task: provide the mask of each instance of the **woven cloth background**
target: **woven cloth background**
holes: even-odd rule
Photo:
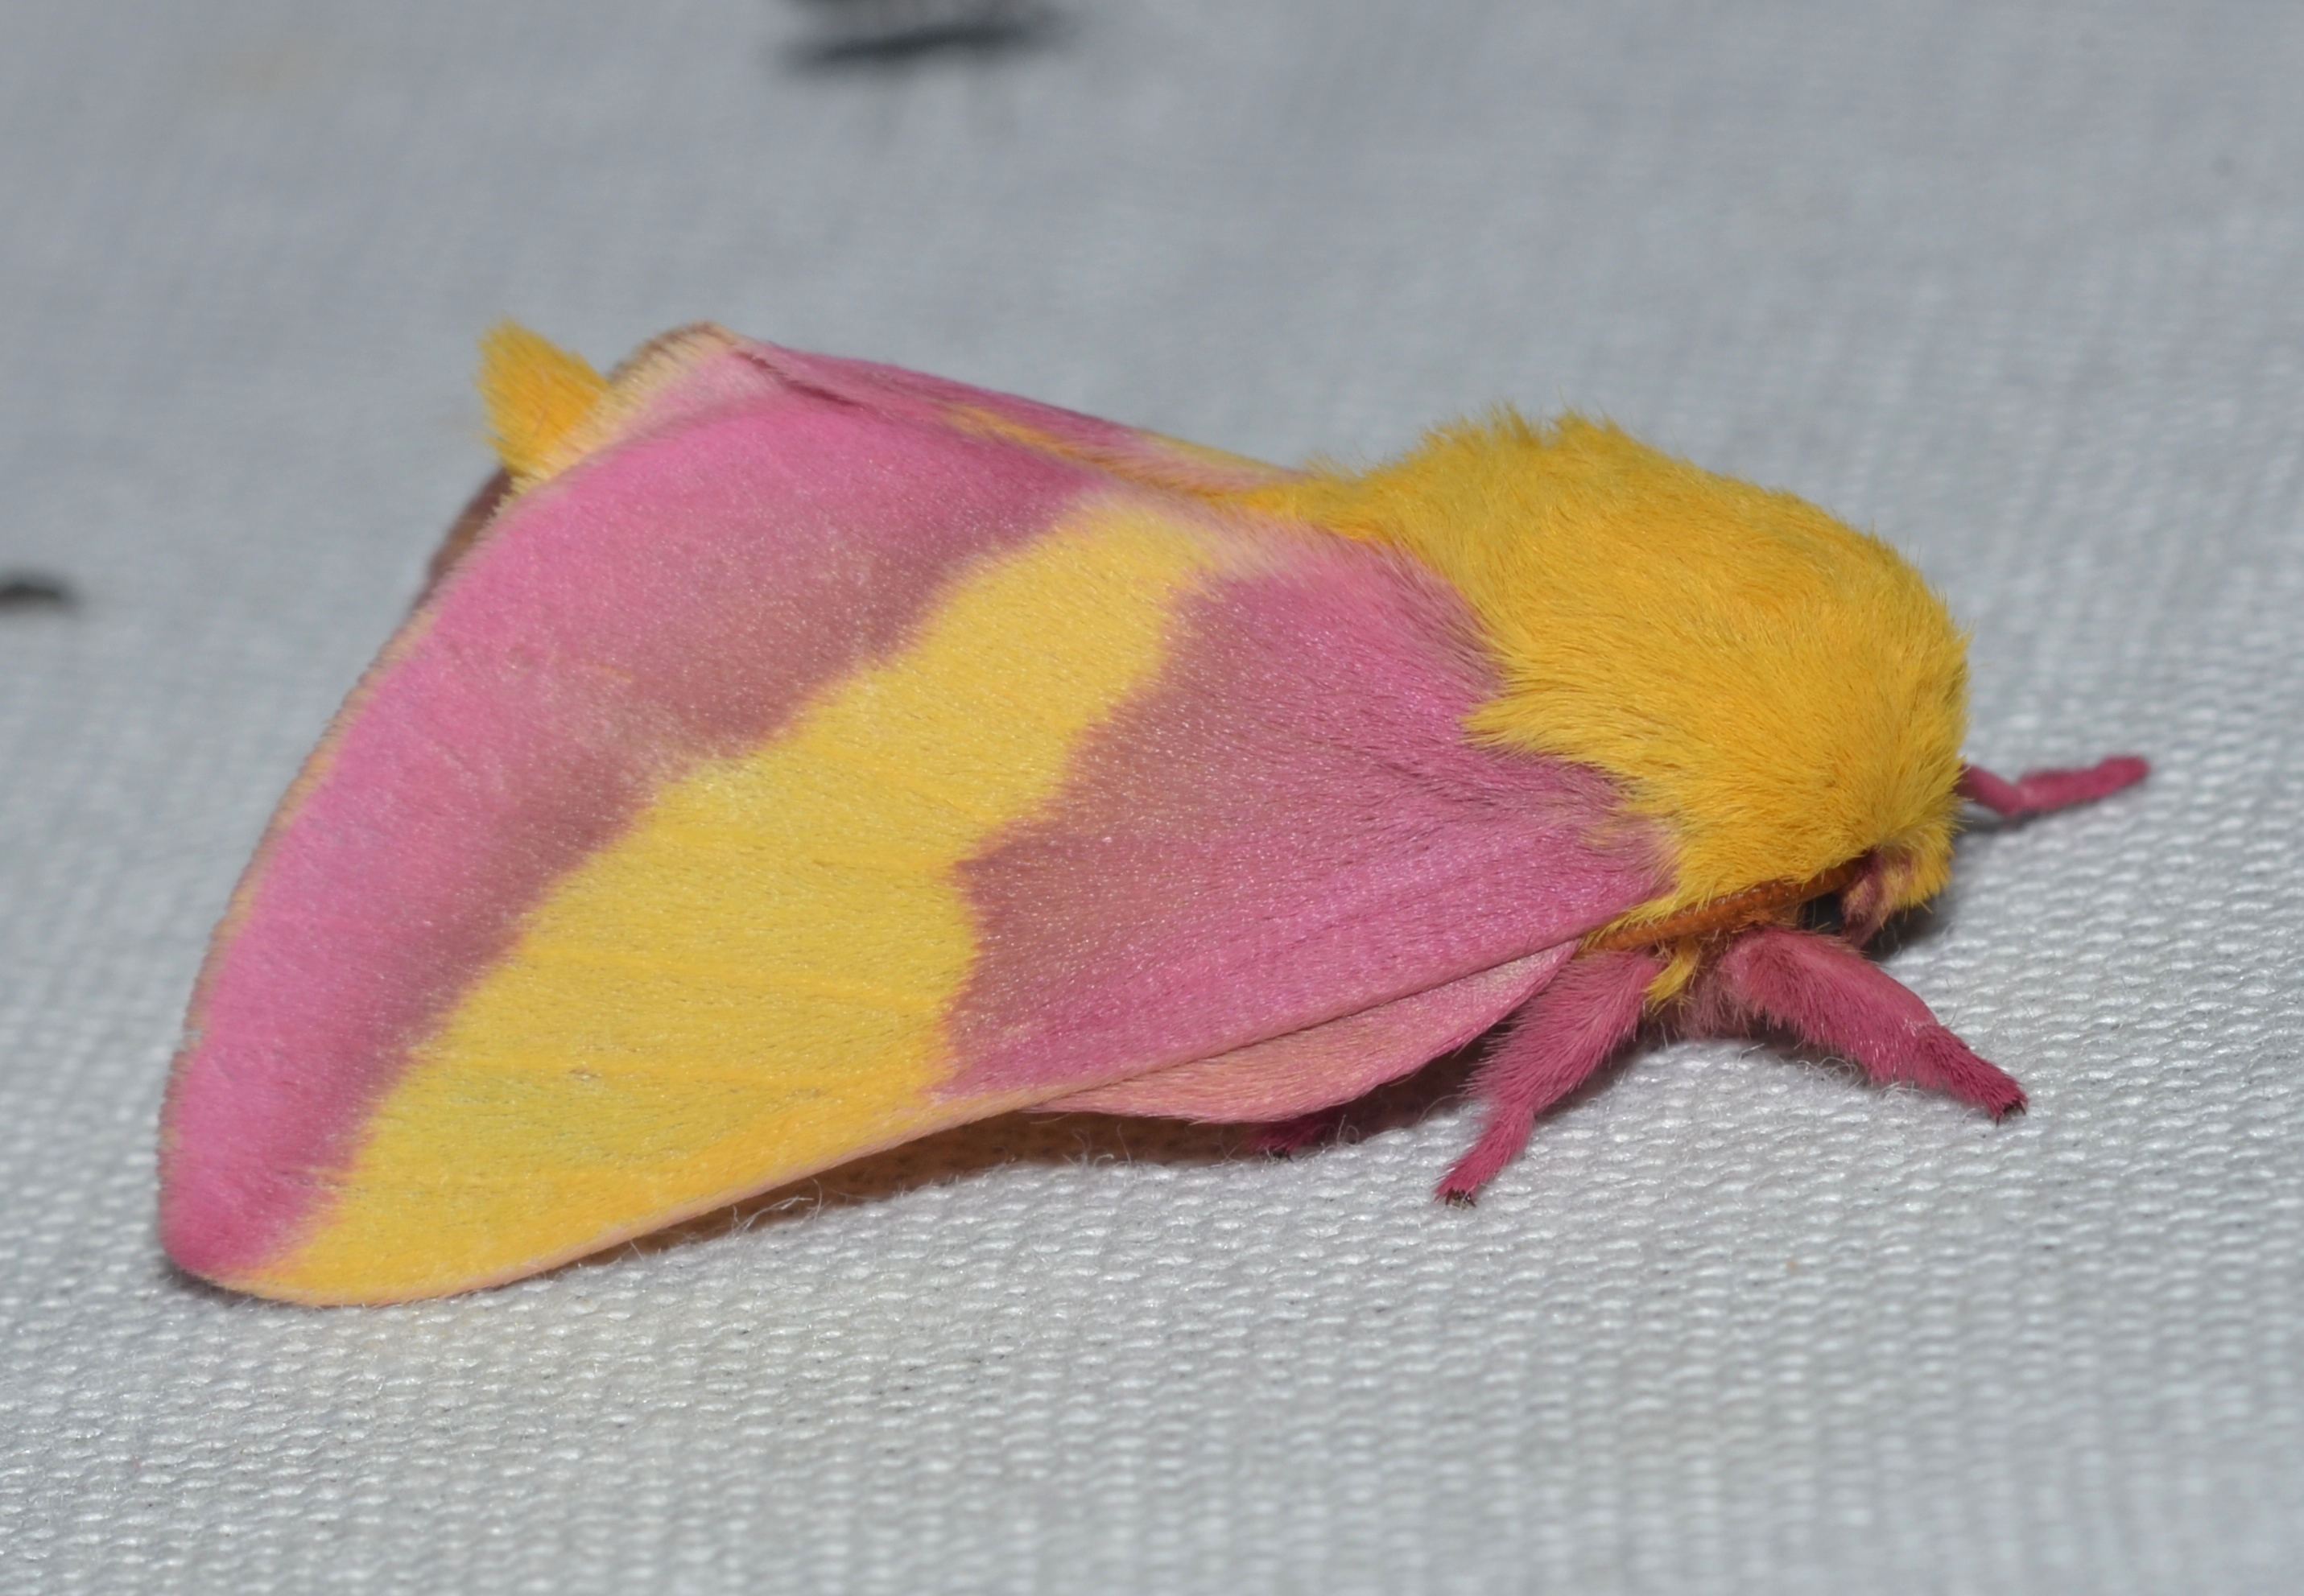
[[[0,1590],[2232,1592],[2304,1589],[2304,10],[2291,4],[1422,0],[1075,0],[1062,16],[758,0],[8,0],[0,18],[0,569],[65,578],[80,604],[0,607]],[[1269,457],[1372,456],[1488,401],[1596,409],[1708,465],[1791,486],[1897,540],[1974,628],[1975,756],[2007,769],[2138,747],[2160,764],[2148,788],[2087,813],[1966,839],[1955,890],[1892,966],[2035,1095],[2010,1125],[1747,1046],[1659,1048],[1556,1116],[1476,1212],[1426,1200],[1471,1124],[1441,1093],[1409,1092],[1355,1144],[1284,1163],[1239,1155],[1220,1135],[1080,1118],[972,1128],[660,1243],[482,1296],[385,1311],[299,1312],[226,1297],[170,1274],[152,1237],[152,1131],[166,1062],[208,928],[300,755],[408,602],[430,545],[487,465],[469,379],[477,333],[510,313],[605,362],[665,326],[707,317],[783,342],[898,361]]]

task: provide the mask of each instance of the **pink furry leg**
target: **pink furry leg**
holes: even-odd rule
[[[2012,819],[2097,800],[2141,781],[2148,773],[2148,763],[2135,756],[2111,756],[2085,770],[2034,770],[2012,782],[1975,765],[1964,765],[1958,789],[1960,795]]]
[[[1766,926],[1741,935],[1718,960],[1695,1008],[1705,1028],[1719,1028],[1720,1007],[1783,1026],[1805,1039],[1852,1058],[1877,1082],[1906,1080],[1983,1108],[1996,1119],[2025,1106],[2024,1092],[2012,1078],[1979,1057],[1938,1022],[1922,1001],[1854,950],[1820,935]]]
[[[1662,967],[1655,957],[1635,951],[1587,953],[1576,958],[1526,1007],[1472,1078],[1471,1092],[1487,1108],[1487,1119],[1478,1140],[1441,1182],[1436,1195],[1444,1201],[1467,1203],[1525,1146],[1537,1115],[1579,1085],[1629,1038],[1639,1021],[1647,987]]]

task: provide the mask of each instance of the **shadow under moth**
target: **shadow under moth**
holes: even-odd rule
[[[1021,1109],[1255,1123],[1275,1147],[1312,1140],[1332,1110],[1502,1025],[1471,1083],[1484,1127],[1438,1190],[1468,1200],[1519,1152],[1538,1117],[1654,1017],[1690,1034],[1783,1033],[2000,1116],[2024,1095],[1859,951],[1886,919],[1944,886],[1963,799],[2013,816],[2105,796],[2144,776],[2138,758],[2006,781],[1964,764],[1966,644],[1938,598],[1896,552],[1796,498],[1711,474],[1575,416],[1538,426],[1507,411],[1445,427],[1375,469],[1284,469],[894,367],[802,354],[698,326],[651,342],[610,376],[510,325],[486,340],[481,383],[504,469],[454,529],[413,612],[354,690],[281,805],[213,940],[171,1078],[161,1137],[161,1236],[184,1270],[241,1291],[311,1304],[394,1302],[508,1281],[946,1126]]]

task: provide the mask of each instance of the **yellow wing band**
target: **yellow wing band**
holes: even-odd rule
[[[1207,541],[1146,511],[1110,502],[1077,512],[1024,551],[987,566],[957,587],[902,656],[850,676],[769,746],[693,770],[664,790],[627,835],[565,879],[528,919],[514,951],[470,993],[374,1116],[368,1138],[316,1233],[264,1279],[267,1292],[313,1301],[394,1300],[511,1279],[1010,1102],[953,1103],[931,1093],[949,1071],[943,1015],[965,982],[977,949],[956,867],[1055,795],[1078,740],[1158,670],[1173,603],[1213,561]]]

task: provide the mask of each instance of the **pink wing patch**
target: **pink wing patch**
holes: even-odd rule
[[[1439,988],[1571,942],[1660,890],[1664,853],[1652,833],[1625,815],[1613,784],[1586,766],[1470,743],[1463,719],[1495,689],[1460,597],[1430,574],[1372,548],[1270,527],[1271,569],[1217,582],[1186,604],[1164,674],[1088,741],[1054,807],[964,868],[982,952],[950,1025],[963,1067],[948,1089],[965,1094],[1104,1082],[1222,1055]]]

